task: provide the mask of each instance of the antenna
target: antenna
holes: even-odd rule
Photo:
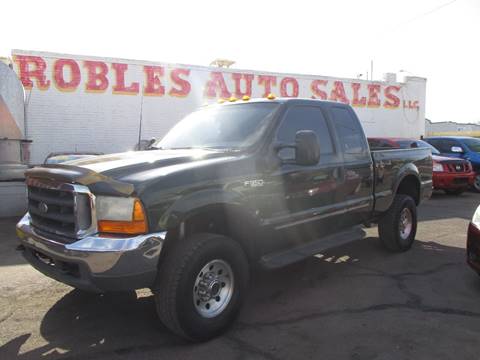
[[[141,87],[141,100],[140,107],[139,126],[138,137],[137,150],[140,150],[141,142],[142,129],[143,117],[143,103],[144,99],[143,90],[143,80],[142,78]]]

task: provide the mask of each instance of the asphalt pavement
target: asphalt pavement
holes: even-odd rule
[[[16,219],[0,219],[0,359],[197,359],[437,359],[480,359],[480,277],[468,268],[465,262],[465,246],[467,225],[475,209],[480,203],[480,194],[466,193],[458,197],[438,193],[420,207],[417,240],[409,253],[390,254],[381,247],[375,228],[368,230],[369,237],[331,250],[302,262],[277,271],[255,271],[246,304],[237,321],[226,334],[207,343],[191,344],[173,335],[157,320],[152,295],[146,290],[136,292],[98,295],[81,292],[47,278],[30,267],[15,250],[16,243],[14,226]]]

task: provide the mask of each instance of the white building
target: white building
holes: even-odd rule
[[[15,50],[12,53],[14,71],[18,74],[26,91],[26,108],[25,137],[34,141],[31,145],[31,161],[39,164],[49,152],[68,151],[92,151],[108,153],[134,149],[141,139],[160,138],[183,116],[206,103],[216,102],[218,98],[241,97],[245,95],[252,97],[266,97],[270,92],[278,96],[325,99],[352,104],[369,136],[394,136],[417,137],[425,134],[425,78],[407,77],[404,83],[399,82],[390,74],[387,81],[371,81],[311,75],[274,73],[270,72],[116,59]]]

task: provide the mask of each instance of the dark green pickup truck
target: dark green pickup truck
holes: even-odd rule
[[[147,151],[115,154],[34,168],[27,172],[28,196],[28,212],[17,226],[21,250],[32,266],[48,276],[77,288],[100,292],[152,288],[160,320],[175,333],[193,340],[206,340],[222,332],[234,319],[247,292],[250,270],[255,264],[275,269],[364,236],[362,227],[378,223],[380,238],[387,249],[394,251],[407,251],[414,240],[417,225],[416,206],[432,193],[432,163],[430,149],[383,150],[371,152],[357,116],[349,106],[325,101],[292,99],[265,99],[208,106],[190,114]]]

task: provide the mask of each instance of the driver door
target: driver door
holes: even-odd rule
[[[268,214],[272,216],[266,221],[277,230],[282,230],[282,235],[277,238],[278,242],[282,237],[284,246],[290,246],[312,240],[319,236],[318,230],[326,233],[335,230],[335,210],[341,201],[339,189],[341,184],[344,180],[342,162],[336,151],[329,124],[320,107],[309,105],[292,105],[287,110],[277,129],[274,143],[289,144],[295,143],[295,134],[301,130],[311,130],[316,134],[320,144],[320,159],[317,164],[308,166],[299,165],[295,163],[295,149],[285,148],[278,151],[278,156],[282,161],[278,167],[265,177],[269,201],[265,206],[269,208]]]

